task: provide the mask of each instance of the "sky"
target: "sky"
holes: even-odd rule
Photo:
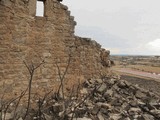
[[[103,48],[111,50],[111,54],[119,54],[142,55],[160,55],[160,0],[63,0],[62,4],[64,4],[68,6],[72,16],[74,16],[77,23],[75,30],[75,34],[82,37],[87,37],[91,38],[101,44]]]

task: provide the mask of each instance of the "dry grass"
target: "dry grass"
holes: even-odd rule
[[[151,78],[137,75],[128,73],[121,72],[119,71],[113,70],[113,74],[114,72],[115,74],[120,76],[124,75],[134,77],[140,78],[148,80],[151,80]]]
[[[116,65],[112,67],[113,70],[121,68],[130,68],[136,70],[147,72],[153,73],[160,74],[160,65],[159,67],[157,63],[153,63],[146,61],[147,62],[143,61],[136,61],[136,63],[137,64],[133,65],[129,63],[125,65],[119,63],[121,62],[116,60],[115,63]],[[151,64],[154,64],[156,66],[151,66]],[[145,64],[147,65],[142,65]]]
[[[130,65],[126,67],[138,70],[147,72],[160,74],[160,67],[155,67],[142,65]]]

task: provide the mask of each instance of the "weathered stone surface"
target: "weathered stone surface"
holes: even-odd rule
[[[111,119],[115,120],[118,120],[122,118],[123,117],[119,114],[111,114],[110,119],[113,120]]]
[[[82,118],[75,118],[72,120],[92,120],[92,119],[84,117]]]
[[[154,117],[153,116],[148,114],[144,114],[143,116],[144,120],[154,120]]]
[[[54,105],[53,105],[51,109],[52,109],[53,112],[58,113],[63,111],[63,105],[61,104],[56,104]]]
[[[5,116],[5,120],[9,120],[13,118],[12,117],[10,113],[6,113]],[[4,118],[4,114],[3,113],[2,118]]]
[[[74,35],[74,30],[76,23],[73,16],[71,16],[67,6],[60,3],[56,0],[45,0],[44,5],[44,16],[42,17],[36,16],[36,4],[37,0],[1,0],[0,3],[0,68],[0,88],[4,82],[5,83],[4,88],[13,88],[8,84],[9,82],[12,86],[14,82],[14,89],[7,90],[9,92],[18,93],[18,91],[25,89],[24,84],[27,85],[28,79],[28,73],[27,69],[23,63],[24,60],[30,67],[31,64],[36,66],[43,61],[45,62],[42,66],[38,68],[34,75],[34,81],[33,86],[37,86],[36,90],[42,90],[42,88],[52,88],[53,84],[59,84],[58,78],[59,80],[58,69],[56,63],[58,64],[61,73],[64,73],[68,62],[70,57],[71,61],[67,73],[65,77],[66,81],[69,81],[67,85],[70,87],[69,83],[76,84],[79,82],[74,80],[75,76],[81,79],[79,81],[90,78],[98,78],[103,73],[107,74],[107,63],[103,66],[104,61],[109,61],[109,52],[104,49],[101,49],[101,47],[98,43],[94,41],[89,38],[85,38],[79,37]],[[18,86],[19,83],[22,86]],[[100,54],[103,52],[103,55]]]
[[[104,83],[98,88],[98,92],[103,93],[107,88],[105,83]]]
[[[145,94],[142,92],[138,90],[135,95],[137,98],[146,98],[146,94]]]
[[[23,118],[25,116],[26,112],[26,108],[23,106],[21,106],[17,108],[16,111],[12,111],[11,116],[13,117],[11,118],[18,119]]]

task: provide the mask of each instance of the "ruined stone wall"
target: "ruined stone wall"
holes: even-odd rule
[[[103,66],[102,61],[100,55],[102,51],[100,45],[94,41],[88,38],[84,38],[78,37],[74,35],[74,28],[76,24],[73,16],[70,16],[67,6],[63,5],[55,0],[44,0],[44,17],[39,17],[35,16],[36,10],[36,0],[0,0],[0,84],[1,88],[5,88],[9,92],[15,92],[19,90],[23,90],[28,84],[29,74],[25,65],[24,66],[24,62],[28,65],[39,65],[42,61],[46,62],[36,70],[32,86],[37,90],[44,88],[53,88],[56,82],[59,83],[59,78],[57,65],[59,66],[61,74],[64,73],[70,59],[69,68],[65,77],[66,84],[73,84],[77,82],[76,80],[80,79],[80,80],[93,77],[99,77],[101,73],[106,72],[107,68]]]

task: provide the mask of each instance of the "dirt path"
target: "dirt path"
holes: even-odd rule
[[[160,82],[158,82],[152,79],[147,79],[147,80],[144,78],[135,77],[126,75],[121,75],[121,79],[125,80],[135,85],[136,85],[136,84],[140,86],[138,87],[142,87],[144,89],[150,90],[159,96],[160,96]]]
[[[133,84],[136,84],[145,89],[151,90],[152,91],[158,95],[159,97],[160,95],[160,75],[158,75],[146,72],[135,70],[127,68],[122,68],[118,69],[114,69],[114,71],[117,71],[123,74],[121,74],[121,79],[127,80],[128,81]]]
[[[159,82],[160,82],[160,73],[159,75],[146,72],[135,70],[127,68],[120,68],[122,69],[117,69],[114,71],[123,72],[121,73],[126,73],[138,76],[147,77],[148,78],[152,78]]]

